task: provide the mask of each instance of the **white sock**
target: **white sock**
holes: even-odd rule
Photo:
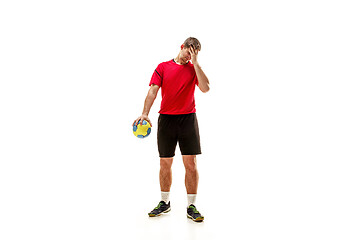
[[[161,200],[165,202],[167,205],[169,202],[169,196],[170,192],[165,192],[161,191]]]
[[[195,205],[196,198],[197,194],[187,194],[188,204],[188,208],[191,204]]]

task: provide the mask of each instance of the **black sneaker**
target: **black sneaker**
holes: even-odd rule
[[[155,207],[149,214],[148,212],[149,217],[153,217],[161,215],[162,213],[166,213],[170,211],[171,210],[170,205],[170,200],[168,204],[167,205],[164,201],[160,201],[157,207]]]
[[[187,217],[192,219],[193,221],[197,222],[201,222],[205,219],[204,218],[199,212],[193,204],[191,204],[187,209]]]

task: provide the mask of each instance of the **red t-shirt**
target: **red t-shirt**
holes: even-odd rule
[[[170,114],[174,115],[183,114],[187,114],[196,112],[195,105],[195,100],[194,95],[195,89],[195,85],[198,85],[198,82],[195,70],[193,65],[190,61],[186,64],[182,65],[177,64],[174,60],[171,60],[166,62],[160,63],[157,67],[152,76],[149,86],[153,84],[157,85],[161,87],[161,92],[162,96],[161,107],[159,113],[164,114]]]

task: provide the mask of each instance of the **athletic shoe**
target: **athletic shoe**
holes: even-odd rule
[[[167,205],[164,201],[160,201],[157,207],[155,207],[149,214],[148,212],[149,217],[153,217],[161,215],[162,213],[166,213],[170,211],[171,210],[170,205],[170,200],[168,204]]]
[[[187,217],[192,219],[192,220],[196,222],[200,222],[204,220],[204,218],[199,212],[193,204],[191,204],[187,209]]]

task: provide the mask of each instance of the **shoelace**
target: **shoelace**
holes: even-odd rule
[[[195,207],[191,206],[189,207],[194,210],[192,211],[195,213],[199,213]]]
[[[155,209],[159,209],[163,204],[161,201]]]

